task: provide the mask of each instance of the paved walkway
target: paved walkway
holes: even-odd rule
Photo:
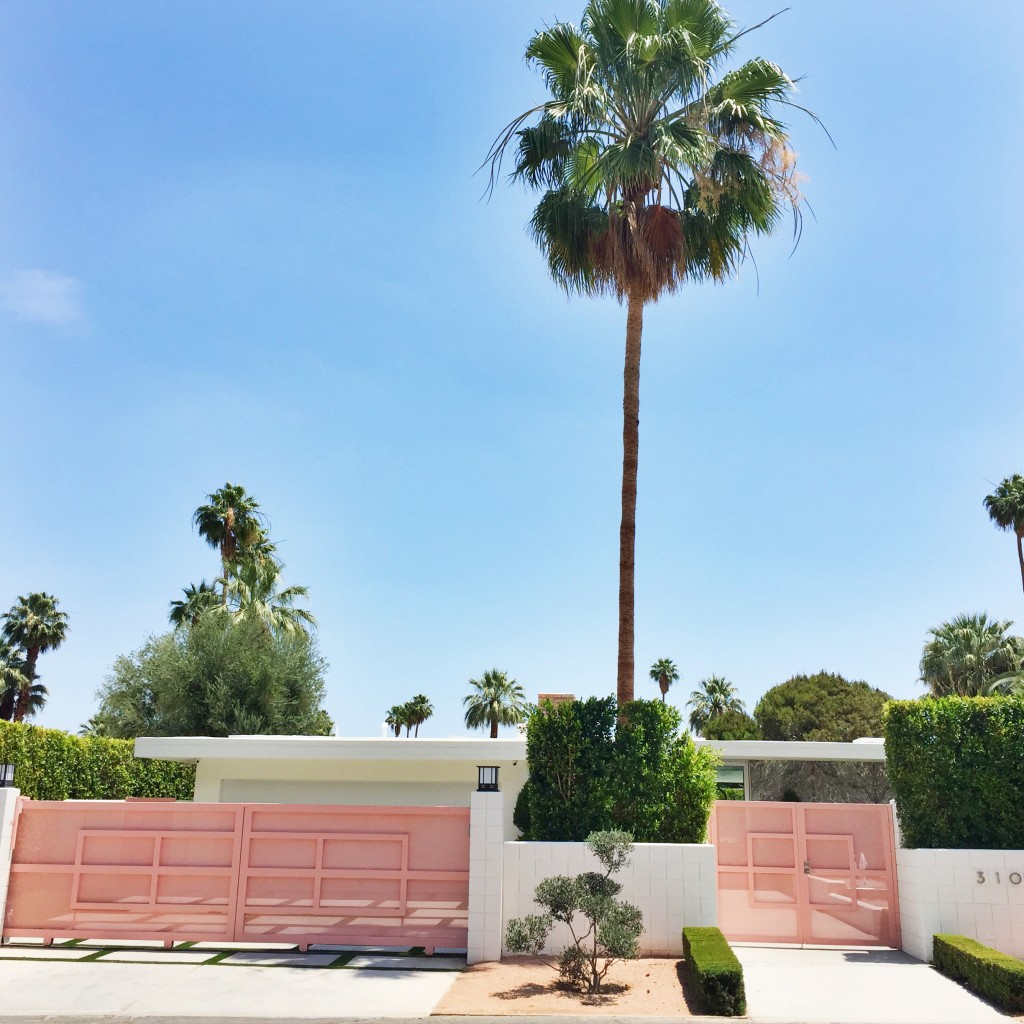
[[[796,1024],[1004,1024],[1010,1019],[930,967],[902,952],[892,950],[812,949],[734,945],[734,950],[743,965],[749,1017],[758,1024],[773,1022]]]

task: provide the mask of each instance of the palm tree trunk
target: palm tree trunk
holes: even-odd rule
[[[623,401],[623,460],[621,500],[617,682],[617,699],[620,706],[634,699],[634,584],[637,486],[639,435],[639,380],[643,318],[643,300],[636,293],[628,296]]]
[[[1022,586],[1024,586],[1024,546],[1022,546],[1022,534],[1017,532],[1017,547],[1022,579]]]
[[[490,738],[498,738],[498,719],[496,716],[492,716],[490,722]]]
[[[39,647],[32,647],[26,649],[25,676],[25,681],[18,691],[14,710],[13,721],[17,723],[23,721],[28,712],[31,688],[36,678],[36,666],[39,653]]]

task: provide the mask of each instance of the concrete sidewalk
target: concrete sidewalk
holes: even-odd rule
[[[900,951],[884,949],[833,949],[734,945],[734,950],[743,965],[749,1018],[758,1024],[1000,1024],[1012,1020],[929,966]]]

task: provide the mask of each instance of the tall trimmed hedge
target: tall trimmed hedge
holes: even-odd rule
[[[888,775],[894,792],[905,846],[921,848],[1024,849],[1024,699],[1006,697],[950,697],[888,703],[883,717]]]
[[[81,799],[122,799],[128,797],[173,797],[184,801],[193,798],[195,767],[178,763],[134,758],[132,740],[78,737],[57,730],[0,721],[0,761],[16,763],[15,785],[25,796],[43,800]]]

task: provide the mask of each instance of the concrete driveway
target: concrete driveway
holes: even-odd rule
[[[897,950],[833,949],[734,945],[734,950],[743,965],[749,1016],[754,1022],[795,1024],[993,1024],[1012,1020],[927,965]]]
[[[55,959],[43,961],[5,959],[0,962],[0,1021],[61,1017],[83,1021],[103,1017],[127,1019],[250,1020],[272,1018],[291,1020],[335,1020],[345,1017],[385,1018],[426,1016],[456,978],[458,971],[342,968],[338,969],[202,965],[167,963],[73,962]]]

